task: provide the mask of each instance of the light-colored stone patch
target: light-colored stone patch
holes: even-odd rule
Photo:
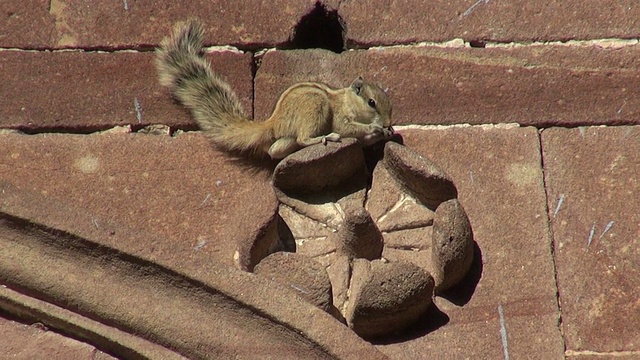
[[[506,177],[509,181],[515,185],[520,186],[526,186],[535,185],[541,178],[541,171],[539,167],[526,163],[512,163],[507,169]]]
[[[592,303],[589,310],[589,317],[591,318],[595,318],[602,317],[603,313],[603,310],[606,302],[606,298],[604,294],[600,294]]]
[[[74,167],[83,173],[89,174],[94,173],[98,170],[100,166],[100,162],[98,158],[92,155],[87,155],[77,159],[74,163]]]
[[[70,46],[77,45],[78,41],[75,31],[67,24],[65,14],[65,9],[68,5],[64,2],[59,0],[52,0],[50,3],[49,13],[54,16],[56,20],[55,25],[58,37],[57,42],[57,46]]]

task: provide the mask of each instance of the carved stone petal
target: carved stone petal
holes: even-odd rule
[[[316,261],[306,256],[295,253],[281,252],[276,252],[263,259],[254,269],[254,273],[272,280],[288,287],[295,292],[301,297],[309,302],[330,313],[333,313],[333,299],[330,279],[324,267]]]
[[[457,190],[453,182],[447,174],[431,161],[412,150],[406,147],[393,142],[387,142],[385,149],[385,153],[383,161],[388,167],[389,171],[409,190],[410,190],[416,199],[425,205],[436,207],[442,202],[457,197]]]
[[[403,329],[418,320],[431,304],[434,287],[434,281],[431,275],[423,269],[411,263],[405,262],[385,262],[381,260],[369,261],[357,258],[353,263],[351,293],[345,315],[348,324],[358,335],[369,338],[389,334]]]
[[[331,281],[333,294],[333,305],[341,311],[339,312],[344,312],[344,306],[348,299],[349,293],[349,288],[351,277],[351,260],[346,256],[336,256],[334,261],[326,268],[328,274]]]
[[[340,254],[344,254],[350,258],[364,258],[370,260],[379,259],[382,253],[384,243],[382,234],[367,211],[361,206],[354,202],[349,203],[345,203],[344,212],[344,222],[336,233],[331,234],[331,238],[335,243]]]
[[[334,186],[349,178],[364,167],[364,155],[360,144],[354,139],[342,139],[340,143],[329,143],[310,146],[295,152],[281,161],[274,170],[272,182],[275,187],[285,192],[302,193],[313,193],[329,187]]]
[[[436,292],[441,292],[457,284],[467,273],[473,261],[473,253],[474,249],[471,228],[467,215],[457,199],[453,199],[442,203],[436,208],[432,237],[432,269],[435,280],[436,288]]]
[[[403,195],[405,191],[403,187],[389,170],[387,165],[384,161],[380,161],[373,170],[371,186],[367,197],[366,206],[367,210],[376,221],[389,212]]]

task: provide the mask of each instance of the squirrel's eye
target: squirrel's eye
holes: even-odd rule
[[[373,108],[376,108],[376,103],[374,99],[369,99],[368,101],[368,105]]]

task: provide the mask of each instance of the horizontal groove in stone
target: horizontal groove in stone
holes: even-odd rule
[[[510,41],[502,42],[482,41],[482,48],[489,48],[496,47],[501,48],[538,46],[552,46],[585,47],[593,46],[603,48],[611,48],[616,49],[624,47],[638,45],[640,38],[600,38],[598,39],[575,39],[564,41],[551,40],[547,41],[526,41],[522,42]],[[402,43],[386,44],[374,44],[368,47],[347,48],[347,51],[362,50],[381,50],[402,47],[406,48],[433,47],[459,48],[472,47],[472,43],[461,38],[453,38],[448,40],[436,41],[422,41]],[[136,47],[112,48],[97,49],[93,48],[38,48],[16,47],[0,47],[0,51],[35,52],[72,52],[95,53],[142,53],[153,52],[157,45],[152,47],[141,49]],[[227,51],[241,54],[248,52],[259,54],[269,51],[282,50],[277,47],[251,48],[252,49],[240,48],[236,45],[230,44],[219,44],[214,46],[209,46],[202,48],[206,52],[214,52]]]

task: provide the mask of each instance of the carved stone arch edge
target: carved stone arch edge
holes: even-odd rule
[[[37,321],[52,329],[89,343],[106,352],[124,358],[218,358],[242,355],[250,357],[260,353],[286,357],[313,356],[320,358],[387,358],[382,353],[337,322],[334,318],[303,300],[291,297],[284,287],[259,278],[254,275],[212,262],[205,271],[188,275],[163,260],[161,255],[130,245],[154,243],[150,235],[103,220],[99,229],[94,227],[93,218],[85,212],[65,206],[34,193],[18,190],[10,184],[1,183],[0,191],[0,310],[25,321]]]

